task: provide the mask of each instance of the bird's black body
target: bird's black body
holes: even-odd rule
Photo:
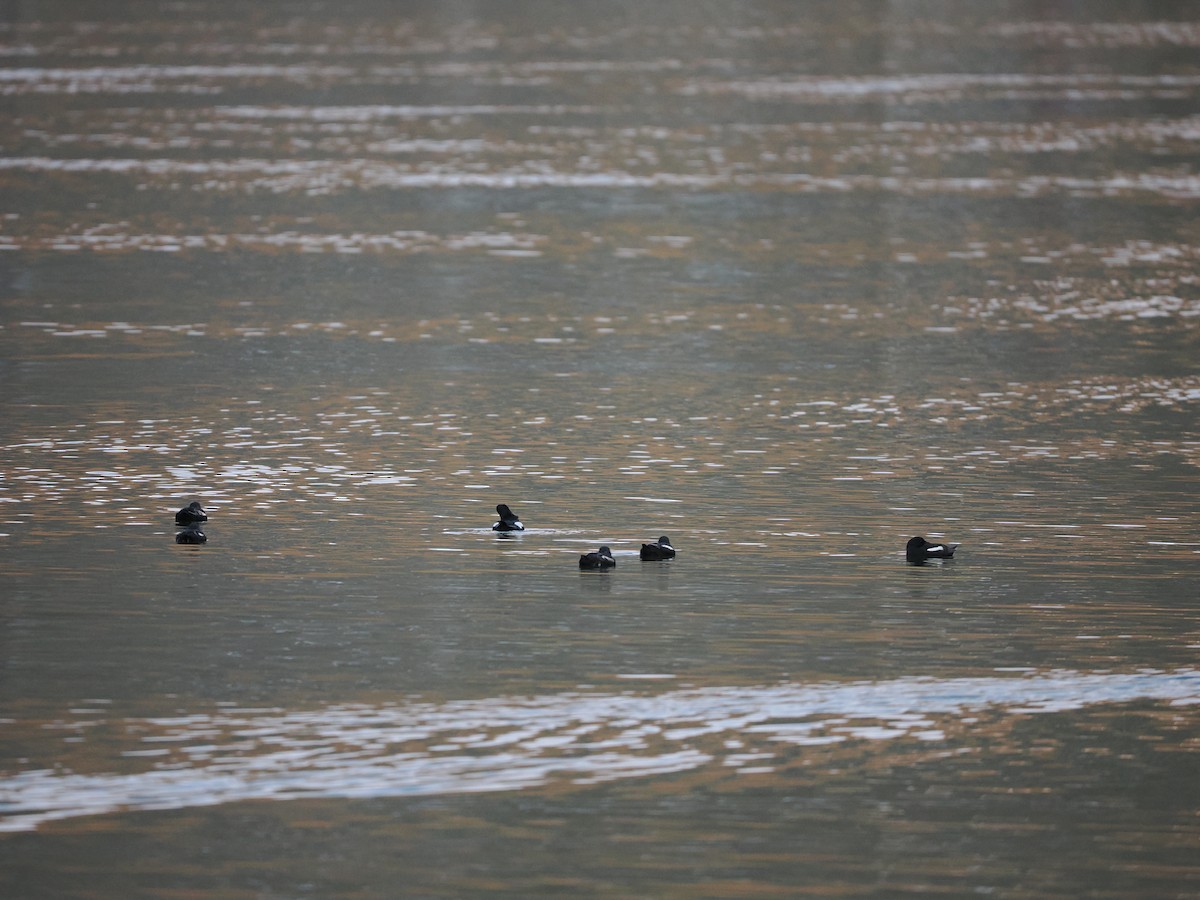
[[[906,558],[909,563],[916,565],[920,565],[931,559],[951,559],[959,544],[953,543],[930,543],[923,537],[914,537],[906,544]]]
[[[676,551],[672,546],[668,537],[663,535],[654,543],[645,543],[641,545],[640,556],[641,560],[664,560],[676,557]]]
[[[589,552],[580,556],[579,565],[580,569],[604,569],[614,567],[616,564],[609,547],[605,546],[601,546],[598,551]]]
[[[177,525],[188,525],[197,523],[207,521],[208,517],[198,501],[193,501],[187,506],[179,510],[175,515],[175,521]]]
[[[504,532],[511,531],[523,531],[524,527],[519,518],[507,505],[502,503],[497,505],[496,510],[500,520],[492,526],[492,530]]]

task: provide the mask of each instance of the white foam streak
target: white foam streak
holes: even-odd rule
[[[600,107],[552,105],[456,105],[434,104],[428,105],[309,106],[227,106],[214,108],[216,114],[238,119],[289,120],[321,122],[365,122],[394,119],[413,119],[454,116],[515,115],[534,115],[557,116],[568,114],[593,114],[601,111]]]
[[[884,192],[902,195],[975,194],[1029,198],[1064,193],[1080,196],[1116,197],[1141,194],[1176,199],[1200,198],[1200,175],[1119,172],[1100,178],[1069,176],[1031,176],[1023,178],[934,178],[862,175],[834,177],[797,173],[653,173],[569,171],[534,163],[490,172],[470,171],[451,164],[426,168],[385,160],[273,160],[252,158],[195,160],[118,158],[57,158],[42,156],[0,157],[0,171],[110,175],[137,178],[175,191],[177,179],[193,179],[198,186],[213,192],[301,192],[316,196],[361,189],[417,189],[472,188],[507,190],[543,188],[600,189],[775,189],[798,193]],[[20,248],[10,240],[0,242],[0,247]],[[52,249],[81,249],[73,244]]]
[[[783,77],[748,80],[698,79],[678,89],[683,95],[736,94],[752,98],[827,99],[841,101],[890,96],[917,95],[927,99],[955,99],[971,92],[987,91],[1050,90],[1078,92],[1082,90],[1139,91],[1191,88],[1200,83],[1200,78],[1190,75],[1115,75],[1103,74],[1035,75],[1019,73],[936,73],[919,75],[839,77],[812,76],[795,78]]]
[[[1200,672],[1188,669],[1124,674],[1069,671],[960,679],[908,678],[891,681],[686,689],[657,694],[572,692],[531,698],[500,697],[440,704],[417,702],[378,707],[350,705],[300,712],[249,710],[113,723],[131,745],[120,755],[123,768],[135,757],[153,768],[130,774],[68,772],[61,768],[26,771],[0,780],[0,831],[30,830],[46,821],[125,810],[178,809],[254,799],[387,797],[529,789],[562,779],[585,784],[697,769],[713,762],[723,767],[772,758],[783,750],[856,740],[884,742],[903,737],[926,741],[947,741],[947,718],[958,716],[957,730],[968,729],[979,710],[1028,714],[1063,712],[1098,705],[1150,699],[1179,706],[1200,703]]]

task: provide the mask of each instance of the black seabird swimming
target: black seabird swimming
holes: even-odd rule
[[[580,569],[602,569],[614,567],[616,564],[609,546],[601,546],[598,551],[589,552],[580,556],[579,565]]]
[[[492,530],[497,531],[523,531],[524,527],[519,518],[506,504],[501,503],[497,505],[496,510],[500,520],[492,526]]]
[[[663,535],[654,543],[645,543],[641,545],[640,556],[641,560],[662,560],[674,558],[676,556],[676,552],[667,536]]]
[[[207,521],[208,517],[198,501],[193,501],[187,506],[179,510],[175,515],[175,521],[177,525],[187,525]]]
[[[906,546],[906,558],[909,563],[919,565],[930,559],[947,559],[952,558],[959,544],[955,543],[930,543],[923,537],[918,536],[909,540]]]

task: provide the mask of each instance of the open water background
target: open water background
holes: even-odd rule
[[[1192,4],[877,3],[185,2],[0,5],[0,892],[5,896],[826,896],[1193,897],[1200,895],[1198,741],[1200,262],[1200,21]],[[914,533],[963,542],[953,563],[906,567],[902,547]],[[194,498],[210,511],[205,547],[175,546],[172,512]],[[575,556],[606,542],[618,555],[615,571],[581,574]],[[490,532],[496,502],[512,504],[529,529],[511,538]],[[665,532],[680,551],[673,562],[641,563],[636,548]]]

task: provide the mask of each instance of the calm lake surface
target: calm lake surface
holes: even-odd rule
[[[1200,17],[1194,4],[844,3],[183,2],[5,3],[0,11],[0,889],[3,897],[597,896],[630,897],[952,896],[1152,898],[1200,897],[1200,215]],[[907,567],[902,547],[913,534],[963,543],[954,561]],[[173,512],[195,498],[208,509],[206,546],[176,546]],[[581,573],[577,555],[609,544],[616,569]],[[638,546],[669,534],[677,559],[642,563]],[[528,526],[513,537],[490,531],[502,501]]]

